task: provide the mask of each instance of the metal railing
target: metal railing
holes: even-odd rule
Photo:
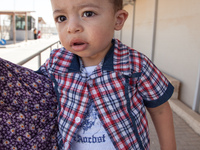
[[[51,48],[57,44],[57,48],[59,48],[60,42],[61,41],[57,41],[52,44],[43,49],[36,53],[25,59],[18,63],[16,64],[21,65],[23,65],[30,61],[31,60],[36,57],[39,57],[38,62],[38,66],[39,66],[43,65],[40,63],[42,62],[41,59],[42,59],[41,56],[42,52],[46,51],[46,50],[50,49],[50,51],[53,49]]]

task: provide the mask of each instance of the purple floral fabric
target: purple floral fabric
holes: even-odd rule
[[[57,102],[55,94],[52,85],[51,81],[45,77],[40,75],[29,69],[17,65],[7,61],[0,58],[0,150],[54,150],[58,149],[57,144],[57,118],[56,114],[57,108]]]

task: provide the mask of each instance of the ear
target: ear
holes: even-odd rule
[[[115,17],[116,21],[115,19],[115,28],[113,29],[117,30],[121,30],[128,16],[128,12],[124,10],[120,10],[116,12]]]

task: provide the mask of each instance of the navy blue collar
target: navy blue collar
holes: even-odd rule
[[[115,40],[112,40],[112,46],[106,55],[104,59],[103,66],[102,65],[102,70],[113,71],[114,71],[113,61],[114,51],[115,45],[114,47],[115,43]],[[80,67],[79,56],[74,54],[72,59],[71,64],[69,68],[68,72],[80,72]]]

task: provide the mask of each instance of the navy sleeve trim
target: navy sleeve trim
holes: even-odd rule
[[[59,99],[60,99],[60,95],[58,91],[58,84],[56,80],[53,75],[51,75],[51,79],[55,85],[54,88],[54,90],[57,96],[57,99],[59,110],[61,110],[61,107]]]
[[[43,75],[42,71],[40,69],[40,67],[37,71],[33,71],[38,74]]]
[[[174,89],[174,88],[170,82],[169,83],[167,89],[163,95],[158,99],[153,101],[145,101],[144,99],[144,103],[146,107],[153,108],[161,105],[167,101],[169,100],[173,93]]]

